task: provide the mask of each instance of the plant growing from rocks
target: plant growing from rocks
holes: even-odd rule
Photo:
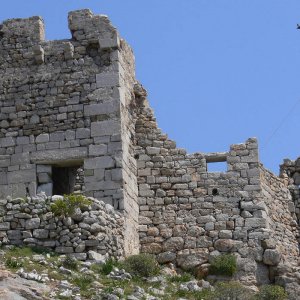
[[[153,255],[143,253],[136,255],[130,256],[123,261],[123,266],[125,270],[135,276],[147,277],[154,276],[159,274],[160,270],[159,266]]]
[[[8,268],[13,269],[17,269],[23,267],[23,263],[15,258],[11,257],[8,257],[5,261],[5,266]]]
[[[260,290],[256,296],[255,299],[260,300],[283,300],[287,299],[288,296],[283,287],[276,285],[265,285],[261,287]]]
[[[87,291],[91,285],[91,284],[94,280],[94,278],[93,277],[89,275],[84,274],[73,278],[72,282],[76,285],[82,290],[80,291]]]
[[[82,195],[80,194],[72,194],[68,195],[64,195],[63,199],[59,199],[55,201],[55,202],[51,204],[51,209],[52,213],[56,216],[63,216],[65,217],[72,216],[77,208],[83,209],[88,206],[91,205],[91,201]]]
[[[230,254],[226,254],[215,257],[212,262],[209,269],[209,273],[215,275],[219,275],[232,276],[236,273],[237,269],[237,265],[236,258],[234,255]]]
[[[231,299],[235,299],[252,300],[253,298],[253,293],[238,282],[234,281],[231,281],[227,282],[221,282],[217,283],[215,287],[215,291],[213,293],[213,298],[211,299],[226,300]]]
[[[182,283],[186,282],[191,281],[193,277],[192,276],[190,273],[184,273],[180,275],[175,275],[168,278],[168,281],[172,283],[172,282],[175,283]]]
[[[117,262],[113,259],[111,258],[109,259],[102,265],[101,266],[100,272],[104,275],[108,275],[113,269],[114,266],[117,266]]]
[[[78,262],[75,258],[68,255],[63,261],[62,264],[64,267],[72,270],[77,270],[78,268]]]

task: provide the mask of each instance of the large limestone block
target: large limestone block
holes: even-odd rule
[[[88,152],[86,147],[76,147],[78,148],[59,149],[55,150],[51,150],[39,151],[32,154],[31,159],[33,161],[39,163],[45,162],[48,163],[53,163],[62,161],[67,160],[83,159],[83,158],[87,157]]]
[[[278,265],[281,259],[281,254],[275,249],[266,249],[263,256],[263,262],[268,265]]]
[[[121,126],[119,121],[115,120],[103,120],[105,121],[92,122],[91,125],[91,136],[94,137],[102,136],[113,135],[120,133],[121,129]]]
[[[31,229],[38,229],[40,225],[40,218],[34,218],[26,220],[25,227],[26,230]]]
[[[85,159],[84,164],[84,168],[87,169],[101,169],[110,168],[114,167],[115,163],[114,159],[109,156],[102,156],[100,157],[93,158],[87,159]]]
[[[119,73],[101,73],[96,75],[96,80],[97,88],[107,87],[120,86],[120,82]]]
[[[178,266],[186,270],[189,270],[195,267],[203,264],[209,261],[208,260],[209,253],[208,249],[203,248],[201,249],[194,249],[188,250],[188,249],[181,251],[177,254],[177,262]]]
[[[35,181],[36,177],[36,173],[34,169],[30,169],[32,170],[21,170],[9,172],[8,171],[7,176],[8,184],[16,184]]]
[[[109,101],[107,102],[95,104],[86,105],[84,108],[84,115],[87,116],[92,116],[104,114],[109,114],[117,112],[120,110],[120,106],[117,101]]]
[[[164,242],[163,247],[164,251],[173,251],[171,252],[177,251],[183,249],[184,243],[184,239],[181,237],[172,237],[168,239],[168,240]]]

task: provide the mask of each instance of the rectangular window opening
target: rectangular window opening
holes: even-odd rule
[[[38,165],[37,168],[37,182],[38,184],[37,193],[45,192],[47,196],[58,195],[70,194],[76,192],[84,192],[84,178],[83,163],[79,164],[72,164]]]
[[[227,162],[225,161],[221,161],[223,162],[207,162],[207,172],[223,172],[221,173],[227,172]]]
[[[53,195],[61,195],[74,193],[76,191],[80,190],[80,185],[78,181],[79,179],[80,181],[80,167],[52,167],[52,171],[53,191]]]

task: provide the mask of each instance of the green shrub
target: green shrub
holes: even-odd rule
[[[56,200],[55,202],[51,204],[51,210],[55,216],[63,216],[67,217],[68,216],[72,216],[77,208],[83,209],[83,208],[88,206],[91,205],[91,201],[84,196],[80,194],[71,194],[69,195],[64,195],[64,197],[65,198]]]
[[[45,254],[50,254],[51,256],[56,255],[58,254],[56,253],[55,253],[50,249],[38,246],[35,246],[31,247],[33,253],[38,254],[47,255]]]
[[[110,258],[111,259],[108,259],[102,266],[101,264],[101,268],[100,272],[105,275],[108,275],[113,269],[113,267],[117,265],[116,261],[115,260]]]
[[[256,296],[256,299],[263,300],[282,300],[287,299],[287,294],[284,289],[283,287],[276,285],[265,285],[261,287],[260,290]]]
[[[80,291],[87,291],[91,284],[94,280],[94,278],[92,276],[88,275],[83,275],[73,278],[72,282],[76,285],[82,290]]]
[[[160,270],[159,266],[153,255],[147,254],[137,254],[139,255],[134,255],[127,258],[125,260],[123,263],[123,266],[125,270],[135,276],[139,276],[146,277],[154,276],[159,274]]]
[[[175,275],[171,277],[170,276],[168,280],[169,282],[182,283],[187,282],[192,280],[193,278],[191,274],[189,273],[184,273],[180,275]]]
[[[203,300],[214,300],[218,299],[214,297],[214,292],[213,292],[209,289],[204,289],[201,291],[197,291],[191,292],[193,291],[188,291],[180,290],[176,291],[175,296],[177,298],[171,298],[172,300],[175,299],[184,298],[184,299]],[[232,300],[230,299],[225,299],[228,300]]]
[[[6,267],[11,269],[15,269],[23,267],[23,263],[15,258],[11,257],[8,257],[5,261],[5,263]]]
[[[78,262],[75,258],[70,256],[65,256],[67,257],[63,260],[62,265],[66,268],[73,270],[77,270],[78,268]]]
[[[234,299],[239,299],[248,300],[253,299],[253,293],[252,293],[246,288],[238,282],[231,281],[229,282],[221,282],[217,284],[216,284],[214,293],[212,294],[214,295],[213,299],[223,300]]]
[[[226,255],[221,255],[214,258],[210,266],[209,271],[210,274],[231,276],[236,273],[237,269],[236,257],[234,255],[230,254],[224,254]]]

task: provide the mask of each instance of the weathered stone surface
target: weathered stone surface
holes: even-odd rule
[[[38,229],[40,225],[41,220],[39,219],[41,218],[34,218],[26,220],[25,227],[26,230],[31,229]]]
[[[183,248],[184,244],[184,239],[181,237],[172,237],[167,240],[166,241],[163,245],[164,252],[165,251],[174,251],[181,250]]]
[[[185,250],[178,253],[177,258],[177,265],[186,270],[190,270],[197,266],[201,265],[207,262],[208,262],[208,249],[199,249],[195,250]]]
[[[226,252],[231,250],[234,246],[234,244],[232,240],[230,239],[220,239],[218,240],[214,243],[214,245],[215,249],[222,252]]]
[[[175,261],[176,257],[176,254],[173,252],[162,252],[164,253],[160,253],[157,257],[158,262],[162,264],[171,262]]]
[[[277,250],[273,249],[266,249],[263,256],[263,262],[268,265],[278,265],[281,259],[281,255]]]

